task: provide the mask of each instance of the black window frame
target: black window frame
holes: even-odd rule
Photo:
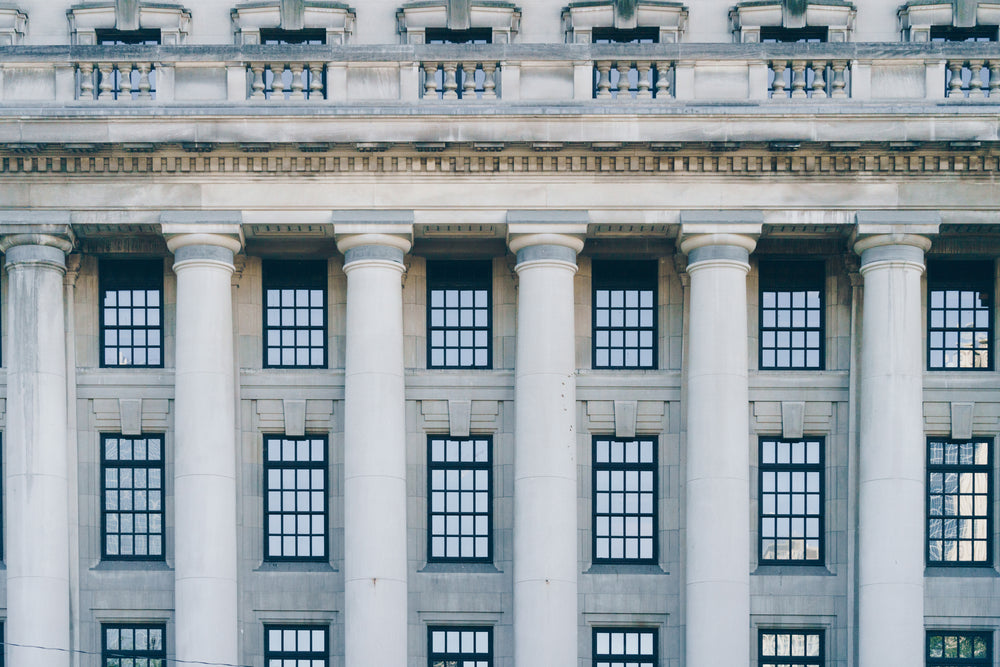
[[[321,28],[305,28],[296,30],[277,28],[260,28],[260,45],[325,45],[327,36],[326,30]]]
[[[660,31],[658,27],[652,26],[642,26],[630,29],[624,29],[612,27],[593,27],[591,34],[591,42],[595,44],[652,44],[659,43]]]
[[[288,260],[266,259],[262,261],[262,281],[261,285],[263,330],[262,337],[262,366],[266,369],[305,370],[327,369],[330,365],[329,352],[329,284],[327,264],[326,260]],[[303,327],[298,325],[286,326],[280,323],[274,327],[268,323],[269,306],[268,297],[269,290],[286,291],[310,291],[310,306],[306,309],[310,314],[310,324]],[[283,332],[291,330],[295,336],[300,330],[305,330],[311,339],[314,331],[321,329],[323,362],[316,364],[312,363],[312,352],[320,348],[310,343],[303,348],[296,343],[290,346],[280,342],[277,348],[280,357],[286,349],[291,349],[296,357],[295,364],[269,363],[269,333],[276,330],[280,339]],[[311,304],[311,292],[322,290],[322,326],[311,325],[311,313],[314,308]],[[302,348],[309,352],[309,363],[299,365],[297,355]],[[296,306],[291,308],[293,315],[300,309]],[[283,303],[277,307],[280,315]],[[283,295],[279,295],[279,299],[283,300]]]
[[[168,663],[167,654],[167,636],[166,623],[103,623],[100,625],[101,631],[101,661],[102,667],[109,667],[112,660],[117,660],[120,665],[122,660],[133,658],[147,658],[152,666],[152,660],[160,660],[160,667],[166,667]],[[108,649],[108,630],[148,630],[159,630],[161,634],[161,649],[156,651],[148,650],[140,653],[138,650]]]
[[[491,44],[493,37],[492,28],[470,28],[465,30],[445,28],[426,28],[424,38],[425,44],[458,45],[466,44],[475,45]]]
[[[659,502],[660,483],[659,476],[659,437],[649,435],[637,435],[631,438],[619,438],[612,435],[592,435],[591,534],[592,562],[596,564],[658,564],[660,555]],[[614,516],[636,516],[641,524],[643,518],[650,518],[652,523],[652,555],[647,558],[640,557],[630,558],[623,555],[620,559],[613,557],[610,545],[616,538],[609,535],[609,557],[603,558],[598,556],[598,518],[606,515],[610,519]],[[605,470],[610,476],[616,471],[623,471],[623,497],[632,492],[638,494],[639,511],[635,513],[626,513],[625,508],[626,499],[622,498],[623,510],[618,513],[612,512],[610,499],[607,513],[598,513],[598,475]],[[652,511],[648,513],[641,511],[641,497],[646,491],[628,492],[627,487],[627,474],[631,471],[639,472],[640,484],[642,472],[652,472]],[[624,451],[633,442],[638,444],[638,462],[612,462],[610,451],[614,443],[621,443]],[[601,441],[607,441],[609,449],[609,462],[598,462],[598,446]],[[651,444],[652,462],[642,462],[642,443]],[[641,554],[641,543],[642,537],[640,524],[639,547]],[[623,535],[620,539],[624,542],[627,538]]]
[[[996,297],[994,273],[994,264],[992,260],[941,260],[932,260],[927,263],[927,281],[926,370],[931,371],[960,372],[988,372],[994,370],[995,325],[994,321]],[[986,349],[988,357],[986,366],[975,366],[975,347],[973,347],[973,366],[961,366],[961,346],[957,347],[959,366],[953,367],[946,366],[944,356],[941,367],[932,365],[933,344],[933,334],[941,331],[945,337],[951,331],[956,331],[960,336],[964,328],[959,321],[959,327],[932,327],[934,310],[940,310],[933,307],[934,292],[944,292],[953,291],[964,292],[986,293],[990,301],[987,307],[987,340]],[[940,349],[943,355],[949,350],[945,341]],[[972,326],[973,338],[980,327]],[[948,307],[946,303],[944,309],[947,317]]]
[[[304,660],[312,661],[323,660],[326,667],[330,666],[330,629],[328,624],[316,623],[264,623],[264,665],[269,665],[272,660],[284,661],[289,660],[295,661]],[[321,631],[324,636],[324,649],[320,651],[285,651],[283,645],[281,650],[272,649],[270,631],[305,631],[314,632]]]
[[[288,436],[284,434],[265,434],[263,440],[263,490],[263,527],[262,531],[263,545],[263,561],[268,562],[330,562],[330,514],[329,509],[330,481],[329,468],[330,458],[329,437],[324,434],[308,434],[301,436]],[[323,479],[323,556],[312,555],[312,542],[314,535],[310,534],[310,556],[270,555],[270,522],[271,510],[269,472],[276,469],[281,476],[284,470],[293,470],[322,471]],[[277,442],[282,444],[287,441],[296,443],[307,442],[311,450],[312,442],[317,441],[322,443],[324,460],[320,463],[313,461],[271,461],[268,452],[268,443]],[[297,509],[294,513],[282,511],[275,512],[281,519],[290,514],[295,517],[296,531],[293,536],[296,541],[296,553],[298,553],[297,540],[302,536],[298,531],[297,525],[301,514]],[[306,515],[311,526],[316,513],[311,510]],[[310,499],[314,492],[310,481]],[[296,494],[300,493],[296,482]],[[286,535],[282,531],[279,540]],[[283,489],[276,493],[287,492]]]
[[[761,259],[758,264],[758,369],[764,371],[817,371],[826,370],[826,268],[824,260]],[[765,327],[764,320],[765,303],[764,296],[766,292],[806,292],[806,325],[802,327],[786,326]],[[788,365],[778,365],[777,359],[778,344],[773,347],[776,357],[774,365],[764,366],[764,359],[765,349],[765,335],[766,331],[773,331],[777,339],[779,332],[788,332],[789,336],[801,331],[806,339],[804,348],[789,347],[790,358]],[[808,306],[808,293],[818,291],[819,301],[819,327],[809,327],[808,322],[808,311],[813,309]],[[819,341],[818,352],[819,365],[813,367],[808,365],[808,336],[810,332],[817,332]],[[791,352],[799,349],[804,350],[805,364],[801,366],[793,365]],[[793,311],[797,309],[791,306],[787,309]],[[774,310],[780,310],[776,304]]]
[[[949,25],[937,25],[930,27],[929,41],[934,42],[996,42],[1000,36],[1000,25],[979,25],[968,27],[961,27]]]
[[[138,259],[100,258],[98,263],[99,359],[99,367],[119,369],[140,368],[164,368],[165,347],[164,336],[165,295],[163,262],[162,258]],[[108,291],[159,291],[159,325],[155,327],[147,325],[140,327],[146,332],[147,340],[150,331],[157,330],[159,337],[159,364],[148,363],[148,350],[158,346],[145,345],[147,352],[147,363],[110,364],[106,363],[106,343],[108,328],[106,321],[105,303]],[[134,338],[136,331],[140,328],[133,324],[126,327],[117,324],[113,327],[119,336],[122,330],[129,330]],[[148,322],[149,306],[144,306],[146,318]],[[117,303],[120,294],[116,296],[116,311],[120,308]],[[134,354],[135,344],[128,347]],[[116,345],[118,349],[124,346]]]
[[[113,46],[130,45],[160,45],[162,41],[161,28],[141,28],[134,30],[106,29],[96,29],[95,34],[95,41],[97,45],[109,45]]]
[[[757,512],[758,526],[757,549],[758,565],[824,566],[826,562],[826,437],[805,435],[800,438],[785,438],[762,435],[758,437],[758,473]],[[764,475],[770,472],[805,473],[806,486],[800,494],[808,496],[808,474],[813,473],[818,474],[819,481],[818,546],[818,558],[811,559],[804,557],[808,552],[807,544],[810,539],[807,534],[803,536],[803,559],[793,559],[765,558],[764,543]],[[778,513],[776,504],[775,511],[767,516],[776,518],[785,517],[790,519],[800,517],[807,521],[811,516],[808,510],[808,498],[804,499],[805,505],[803,514],[793,514],[791,508],[792,496],[796,494],[789,483],[789,506],[788,513]],[[804,463],[794,463],[791,456],[792,446],[800,443],[804,445]],[[808,444],[814,442],[818,443],[819,459],[818,463],[808,463]],[[766,443],[775,443],[775,463],[764,463],[764,452]],[[777,451],[780,444],[789,444],[789,463],[779,463]],[[777,543],[780,538],[775,533],[775,555],[778,551]],[[793,539],[789,528],[789,543]],[[774,493],[776,497],[779,493],[776,487]],[[788,554],[792,553],[791,543]]]
[[[660,661],[660,644],[659,627],[637,626],[593,626],[592,631],[592,667],[601,667],[605,664],[620,665],[620,664],[635,665],[649,664],[655,667],[659,667]],[[641,654],[615,653],[598,653],[598,636],[602,633],[627,633],[652,634],[652,654],[648,659]]]
[[[102,433],[100,439],[100,527],[101,555],[102,561],[137,561],[150,562],[165,561],[167,548],[166,537],[166,440],[164,434],[156,433],[143,433],[139,435],[124,435],[120,433]],[[119,540],[119,554],[108,554],[108,493],[111,489],[107,487],[108,471],[112,468],[130,468],[134,479],[135,470],[142,468],[147,471],[147,496],[145,513],[147,524],[147,555],[136,555],[133,542],[133,554],[121,554],[121,544]],[[145,451],[149,452],[149,441],[154,439],[160,442],[158,464],[149,460],[148,455],[145,461],[132,458],[126,461],[127,465],[117,465],[107,457],[107,442],[112,439],[118,440],[118,451],[121,451],[121,440],[131,440],[134,452],[135,440],[146,440]],[[160,509],[156,512],[149,510],[148,492],[156,488],[149,486],[149,470],[160,470]],[[149,554],[149,537],[156,535],[149,528],[150,517],[155,514],[160,514],[160,554]],[[136,515],[140,513],[135,509],[133,499],[133,508],[127,512],[132,516],[133,530],[128,534],[120,530],[115,532],[119,537],[130,534],[134,538],[139,532],[134,529]],[[122,511],[119,495],[117,507],[113,512],[119,515],[120,523]],[[121,490],[121,475],[119,471],[116,490]],[[133,485],[129,490],[140,490]],[[114,460],[121,462],[121,458]]]
[[[657,260],[609,260],[593,259],[592,264],[591,297],[591,362],[593,370],[625,370],[636,371],[657,370],[659,366],[659,304],[659,266]],[[600,290],[612,291],[621,290],[638,290],[640,294],[640,302],[637,308],[640,312],[646,309],[641,304],[641,292],[652,291],[652,326],[644,326],[640,324],[634,327],[623,326],[614,328],[609,321],[607,326],[598,326],[598,294]],[[598,331],[608,331],[609,337],[613,330],[634,331],[638,332],[640,344],[637,348],[640,362],[635,365],[627,365],[625,357],[626,345],[620,348],[611,346],[610,339],[607,348],[609,357],[607,365],[598,365]],[[645,348],[641,346],[641,333],[649,331],[652,337],[651,349],[651,363],[647,365],[641,364],[641,353]],[[615,365],[611,364],[611,352],[619,349],[623,352],[623,365]],[[612,309],[609,302],[607,310]]]
[[[493,346],[494,324],[492,260],[426,260],[426,354],[427,368],[434,370],[491,370],[494,366]],[[463,331],[471,331],[474,338],[483,328],[478,326],[466,327],[460,326],[433,326],[433,302],[432,295],[435,290],[486,291],[486,364],[475,364],[475,352],[479,349],[473,340],[472,350],[474,363],[470,365],[452,365],[447,363],[437,364],[433,363],[433,353],[436,348],[433,344],[434,332],[443,331],[445,338],[450,331],[457,331],[460,337]],[[442,348],[446,358],[449,345]],[[446,305],[443,309],[446,315],[451,309]],[[459,358],[463,349],[470,349],[459,345]],[[473,305],[473,312],[480,309]]]
[[[994,465],[993,461],[994,445],[992,438],[975,437],[967,439],[960,439],[927,437],[926,448],[924,545],[925,565],[933,567],[966,568],[973,567],[993,567],[995,561],[994,554]],[[966,495],[959,490],[954,494],[959,497],[956,501],[956,514],[931,515],[932,495],[942,495],[942,513],[945,508],[945,496],[949,495],[943,482],[940,494],[933,492],[932,477],[934,473],[950,473],[973,473],[973,512],[975,504],[975,474],[986,474],[986,560],[974,561],[976,538],[972,537],[973,560],[961,560],[949,561],[944,559],[945,528],[942,526],[941,560],[931,560],[931,522],[937,515],[944,521],[950,519],[960,521],[964,515],[960,514],[961,496]],[[944,445],[959,445],[959,462],[952,464],[944,462],[937,464],[931,464],[932,448],[937,443]],[[978,443],[986,446],[987,464],[975,464],[975,447]],[[973,464],[961,464],[961,445],[972,445]],[[956,488],[960,489],[960,477],[956,482]],[[973,521],[977,520],[974,513],[971,519],[965,519]],[[956,536],[960,530],[956,525]],[[960,551],[960,547],[956,544],[956,550]],[[959,542],[960,538],[956,537],[954,541]]]
[[[993,667],[993,631],[985,631],[950,629],[926,630],[925,657],[927,667]],[[985,641],[987,656],[978,658],[946,657],[947,656],[932,657],[931,641],[934,636],[947,637],[966,637],[973,640],[980,639]]]
[[[464,667],[468,661],[474,665],[485,661],[488,667],[493,667],[495,651],[493,626],[487,625],[483,626],[469,625],[427,625],[427,645],[428,667],[438,667],[442,665],[456,664],[460,667]],[[464,652],[434,651],[434,632],[472,632],[477,633],[484,632],[488,633],[488,652],[484,654],[479,652]]]
[[[758,666],[763,667],[767,665],[779,664],[783,667],[790,665],[816,666],[821,667],[826,666],[826,633],[824,628],[798,628],[758,627],[758,633],[757,648]],[[813,635],[819,635],[819,656],[764,656],[764,637],[769,634],[776,635],[806,636]]]
[[[761,26],[760,31],[760,43],[824,43],[829,41],[829,28],[824,26],[808,26],[800,28],[789,28],[777,26]]]
[[[493,435],[471,435],[464,437],[453,437],[449,435],[427,434],[427,510],[426,551],[428,563],[492,563],[494,556],[494,514],[493,510],[494,492],[493,467],[494,461]],[[479,557],[447,556],[434,556],[433,542],[436,535],[433,528],[435,515],[443,515],[446,524],[449,516],[458,515],[460,523],[462,517],[471,515],[474,523],[483,513],[475,511],[471,512],[447,512],[447,494],[455,491],[442,491],[445,495],[445,511],[434,512],[433,495],[435,491],[433,477],[436,470],[442,470],[447,478],[447,471],[458,470],[460,476],[463,471],[479,472],[485,470],[488,487],[487,492],[487,510],[485,514],[487,522],[487,555]],[[433,455],[434,441],[443,441],[446,451],[449,442],[457,442],[460,451],[463,443],[471,442],[474,455],[477,441],[486,441],[487,462],[447,461],[435,461]],[[474,486],[472,494],[478,493]],[[460,541],[465,533],[460,533]],[[443,537],[447,540],[447,531]],[[473,540],[478,539],[473,535]]]

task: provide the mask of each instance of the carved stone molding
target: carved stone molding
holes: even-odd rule
[[[484,29],[492,29],[492,43],[510,43],[520,27],[521,10],[511,2],[500,0],[415,0],[405,3],[397,12],[397,27],[403,43],[412,44],[422,44],[426,42],[426,29],[431,28],[440,28],[453,30]]]
[[[810,27],[824,27],[828,29],[828,42],[849,42],[854,28],[856,9],[852,3],[841,0],[810,0],[804,3],[793,3],[786,0],[749,0],[739,3],[729,12],[733,32],[737,42],[750,43],[760,42],[761,27],[805,28]],[[800,7],[804,4],[804,12]]]
[[[17,45],[21,43],[26,29],[28,15],[16,8],[12,7],[0,7],[0,46],[6,46]]]
[[[570,4],[562,12],[563,26],[567,43],[588,43],[592,41],[592,33],[595,28],[633,29],[638,28],[655,28],[659,30],[659,43],[678,43],[687,26],[688,10],[682,3],[662,0],[581,0]]]
[[[167,45],[183,44],[187,36],[191,19],[191,11],[179,5],[141,0],[106,0],[99,2],[91,2],[75,5],[66,11],[70,26],[71,43],[79,45],[92,45],[97,43],[96,31],[115,29],[125,31],[156,29],[160,31],[161,43]]]
[[[926,43],[930,41],[931,28],[940,26],[962,28],[971,28],[981,26],[991,26],[995,29],[1000,22],[1000,2],[975,0],[944,0],[937,2],[925,0],[912,0],[899,8],[898,12],[899,24],[905,41]]]
[[[309,30],[322,30],[325,34],[325,43],[331,45],[344,45],[350,42],[354,31],[356,20],[355,10],[345,3],[331,0],[265,0],[261,1],[242,3],[231,10],[231,16],[236,44],[261,44],[261,29],[277,29],[290,31]]]

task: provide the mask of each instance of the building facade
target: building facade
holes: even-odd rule
[[[996,332],[1000,193],[1000,4],[981,0],[700,0],[686,4],[662,0],[366,0],[206,0],[188,5],[142,0],[22,0],[0,4],[0,151],[2,550],[0,614],[7,666],[479,667],[1000,666],[996,442],[1000,427]]]

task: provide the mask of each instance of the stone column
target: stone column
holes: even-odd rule
[[[8,349],[4,351],[8,369],[5,485],[7,609],[5,631],[8,664],[38,667],[67,667],[70,663],[70,613],[67,424],[67,396],[63,288],[66,254],[72,249],[71,231],[65,225],[60,233],[21,233],[3,236],[0,247],[5,254],[9,282],[7,303]],[[12,644],[44,647],[49,650],[17,647]]]
[[[899,234],[878,234],[858,241],[854,248],[860,255],[864,288],[861,343],[859,478],[859,665],[921,665],[924,659],[923,577],[924,573],[925,455],[922,407],[923,364],[921,276],[924,270],[924,253],[932,244],[926,236]]]
[[[201,213],[194,217],[207,222],[163,224],[163,231],[175,261],[173,267],[177,280],[174,427],[174,565],[175,569],[176,651],[178,660],[241,665],[238,647],[236,464],[234,413],[235,396],[231,284],[234,255],[241,247],[239,224],[210,224],[219,214]],[[164,214],[163,219],[189,219],[186,213]]]
[[[515,378],[514,530],[513,539],[514,616],[514,664],[520,667],[576,667],[578,650],[577,575],[579,568],[577,542],[577,448],[574,333],[574,276],[577,270],[576,255],[584,246],[585,225],[550,226],[554,233],[524,225],[530,233],[518,233],[523,226],[511,224],[509,246],[517,256],[518,291]]]
[[[715,667],[747,664],[751,652],[749,594],[750,524],[747,305],[747,273],[760,225],[708,225],[684,225],[681,250],[688,255],[687,271],[690,277],[690,313],[688,331],[686,426],[686,659],[687,667]],[[742,233],[727,233],[730,228]]]
[[[349,233],[367,226],[337,225],[338,248],[345,254],[344,270],[347,276],[344,453],[344,504],[345,664],[370,667],[407,664],[407,542],[406,449],[402,305],[403,256],[410,248],[410,233]],[[386,226],[381,232],[400,231],[394,226]]]

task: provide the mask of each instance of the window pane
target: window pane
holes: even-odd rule
[[[492,268],[490,261],[429,261],[427,265],[428,287],[428,367],[433,368],[490,368],[492,323],[491,292]]]
[[[430,482],[430,502],[428,506],[428,528],[431,547],[428,559],[432,561],[464,561],[491,562],[491,509],[489,501],[492,469],[490,460],[491,440],[486,437],[477,437],[461,440],[440,436],[429,436],[427,453]]]
[[[992,444],[989,440],[967,441],[939,441],[928,441],[927,460],[927,491],[928,495],[927,526],[927,562],[933,564],[989,566],[992,562],[989,536],[992,532],[991,455]]]
[[[594,261],[593,266],[593,368],[654,368],[656,363],[657,328],[656,323],[657,266],[655,262]]]
[[[655,562],[658,539],[657,520],[657,470],[656,439],[647,437],[629,440],[610,439],[602,436],[593,438],[593,464],[592,507],[594,512],[593,553],[594,562]]]
[[[823,443],[822,439],[790,440],[760,438],[758,505],[760,529],[760,563],[819,564],[823,563],[823,510],[824,504],[822,478],[824,473],[823,454]]]
[[[308,436],[296,438],[277,436],[266,436],[264,441],[265,525],[266,558],[270,560],[326,560],[327,501],[326,464],[327,441],[325,437]]]
[[[283,261],[272,260],[263,262],[264,322],[264,367],[323,368],[327,366],[326,353],[326,290],[327,284],[326,263],[321,261]]]
[[[109,559],[125,558],[147,560],[160,560],[164,559],[161,492],[163,475],[162,436],[154,435],[134,437],[109,434],[103,436],[102,456],[103,534],[103,557]]]

